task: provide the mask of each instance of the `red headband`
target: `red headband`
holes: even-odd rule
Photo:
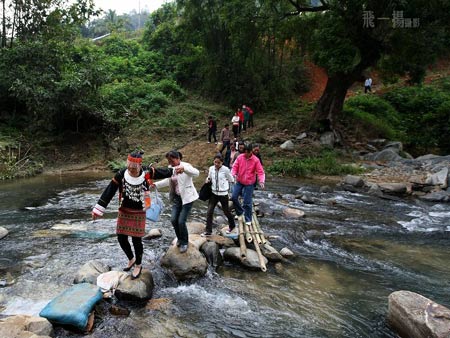
[[[142,158],[140,157],[133,157],[130,155],[128,155],[127,162],[127,167],[130,168],[135,168],[140,169],[142,164]]]
[[[134,157],[133,157],[130,155],[129,154],[127,160],[134,163],[138,164],[142,164],[142,158]]]

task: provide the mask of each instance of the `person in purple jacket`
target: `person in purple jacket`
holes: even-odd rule
[[[246,143],[244,146],[244,153],[238,156],[232,167],[231,173],[235,178],[236,183],[233,189],[232,198],[231,198],[235,207],[236,213],[239,216],[244,214],[246,223],[251,225],[252,217],[252,197],[257,175],[261,189],[264,189],[265,177],[265,173],[260,161],[253,153],[253,147],[251,143]],[[238,198],[242,195],[243,201],[242,207]]]

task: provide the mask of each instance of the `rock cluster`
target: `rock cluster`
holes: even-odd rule
[[[445,156],[427,155],[419,157],[414,159],[403,152],[403,148],[401,142],[392,142],[385,145],[382,150],[362,156],[365,161],[364,167],[372,171],[360,176],[354,176],[350,175],[345,177],[341,184],[344,189],[351,191],[366,192],[376,196],[383,197],[400,196],[398,197],[411,196],[416,197],[427,201],[440,202],[450,202],[450,190],[448,186],[450,166],[450,155]],[[405,155],[407,158],[400,156]]]

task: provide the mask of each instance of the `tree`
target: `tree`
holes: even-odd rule
[[[92,114],[92,98],[105,77],[99,60],[101,56],[95,54],[87,47],[76,47],[78,28],[94,13],[92,0],[82,0],[63,6],[68,1],[50,0],[41,0],[25,1],[13,0],[10,5],[15,18],[7,22],[7,30],[14,38],[15,43],[0,49],[0,94],[1,120],[36,130],[58,128],[59,132],[66,128],[67,122],[76,124],[74,129],[78,129],[80,118]]]
[[[301,59],[298,47],[286,33],[286,26],[290,24],[282,19],[273,1],[205,0],[178,0],[178,18],[175,22],[176,34],[181,41],[181,53],[185,55],[184,60],[190,60],[191,69],[184,68],[190,73],[185,75],[189,85],[194,85],[205,94],[235,106],[244,102],[261,107],[281,101],[294,90],[301,80]],[[173,36],[169,26],[163,31],[160,27],[154,30],[159,37],[161,42],[163,36]],[[155,19],[164,18],[166,13],[161,12]],[[195,83],[190,82],[195,79]]]
[[[2,34],[1,32],[2,41],[1,46],[6,47],[8,38],[10,42],[9,46],[12,47],[14,39],[18,39],[23,41],[42,36],[49,38],[57,36],[64,38],[61,34],[70,34],[71,30],[67,27],[75,28],[88,21],[90,17],[99,14],[94,9],[94,4],[93,0],[78,0],[74,1],[64,0],[32,0],[28,1],[20,0],[11,0],[6,7],[6,0],[2,0],[2,15],[1,20]]]
[[[414,81],[420,81],[423,76],[425,67],[434,61],[436,57],[448,51],[449,41],[448,35],[450,4],[447,0],[435,0],[431,1],[417,0],[325,0],[317,1],[315,6],[308,1],[296,0],[285,0],[291,7],[291,11],[285,12],[285,16],[289,21],[293,16],[298,24],[306,22],[310,23],[309,30],[313,32],[308,40],[307,48],[316,63],[326,69],[329,77],[326,87],[316,106],[314,119],[327,129],[334,129],[342,108],[348,88],[356,81],[360,80],[368,68],[380,65],[387,67],[393,72],[407,74]]]

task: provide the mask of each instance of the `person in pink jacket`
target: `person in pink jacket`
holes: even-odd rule
[[[260,161],[252,152],[253,148],[252,143],[246,143],[244,147],[244,153],[238,156],[232,167],[231,173],[235,178],[236,183],[233,189],[232,198],[231,198],[235,207],[236,213],[239,216],[243,214],[245,215],[245,221],[247,224],[251,224],[252,218],[252,197],[257,174],[260,187],[264,190],[265,177],[265,173]],[[243,205],[241,205],[238,198],[242,195],[243,199]]]

